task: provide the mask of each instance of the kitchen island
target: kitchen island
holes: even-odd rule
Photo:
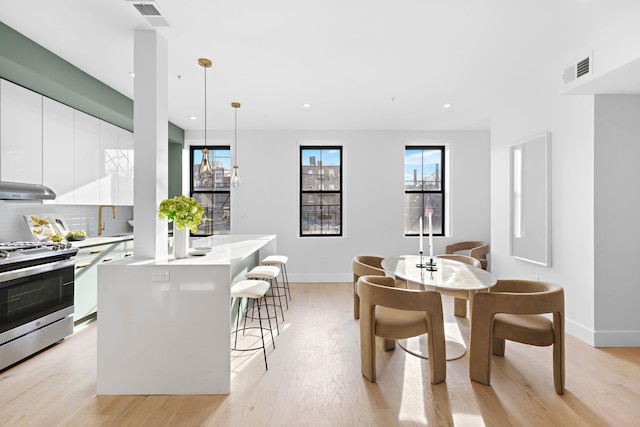
[[[190,250],[191,255],[183,259],[168,258],[163,260],[127,258],[98,267],[98,334],[97,395],[204,394],[226,394],[230,392],[230,287],[263,258],[276,252],[276,235],[233,235],[192,239],[190,246],[211,248],[210,252]]]

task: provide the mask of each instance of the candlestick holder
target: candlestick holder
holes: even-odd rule
[[[429,262],[425,264],[424,269],[425,267],[427,271],[431,271],[432,272],[437,271],[436,263],[433,260],[433,258],[430,258]]]
[[[420,260],[418,264],[416,264],[416,267],[419,268],[427,268],[427,264],[424,263],[423,258],[423,251],[421,251],[419,252],[420,256]]]

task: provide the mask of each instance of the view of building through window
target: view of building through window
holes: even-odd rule
[[[192,235],[204,236],[216,234],[230,234],[230,201],[231,196],[230,189],[231,169],[230,146],[208,146],[210,163],[214,175],[209,179],[201,180],[199,176],[199,170],[202,160],[204,146],[190,146],[190,153],[191,174],[190,187],[191,197],[199,201],[204,210],[203,220],[197,232]]]
[[[428,232],[427,209],[433,209],[432,221],[433,235],[444,235],[445,224],[444,199],[445,190],[444,179],[444,146],[406,146],[405,155],[404,185],[405,189],[404,218],[404,234],[410,236],[419,234],[419,223],[420,217],[424,217],[423,226],[425,236]]]
[[[300,153],[301,166],[300,173],[300,236],[342,236],[342,147],[336,146],[302,146]]]

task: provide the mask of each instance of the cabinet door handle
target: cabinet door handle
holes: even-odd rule
[[[80,264],[76,264],[75,269],[79,269],[87,267],[91,265],[91,264],[89,261],[88,263]]]
[[[133,253],[125,253],[124,257],[128,257],[133,256]]]
[[[102,263],[103,261],[103,263],[112,261],[114,259],[112,258],[106,258],[104,259],[103,259]]]
[[[98,249],[90,251],[90,254],[95,254],[99,253],[103,251],[103,249]]]

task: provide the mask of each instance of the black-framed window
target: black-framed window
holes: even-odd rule
[[[420,217],[424,217],[423,226],[423,234],[428,235],[428,224],[427,217],[429,208],[433,210],[432,219],[433,236],[444,236],[445,226],[445,146],[405,146],[405,155],[404,185],[405,191],[404,214],[404,236],[418,236],[420,231],[419,227]]]
[[[190,146],[190,193],[193,198],[199,201],[204,210],[202,222],[198,228],[198,232],[191,234],[198,236],[206,236],[216,234],[229,234],[231,213],[230,201],[231,197],[230,187],[231,169],[230,146],[207,146],[213,176],[206,180],[201,180],[199,176],[199,170],[202,160],[204,146]]]
[[[342,236],[342,146],[300,146],[300,237],[323,236]]]

